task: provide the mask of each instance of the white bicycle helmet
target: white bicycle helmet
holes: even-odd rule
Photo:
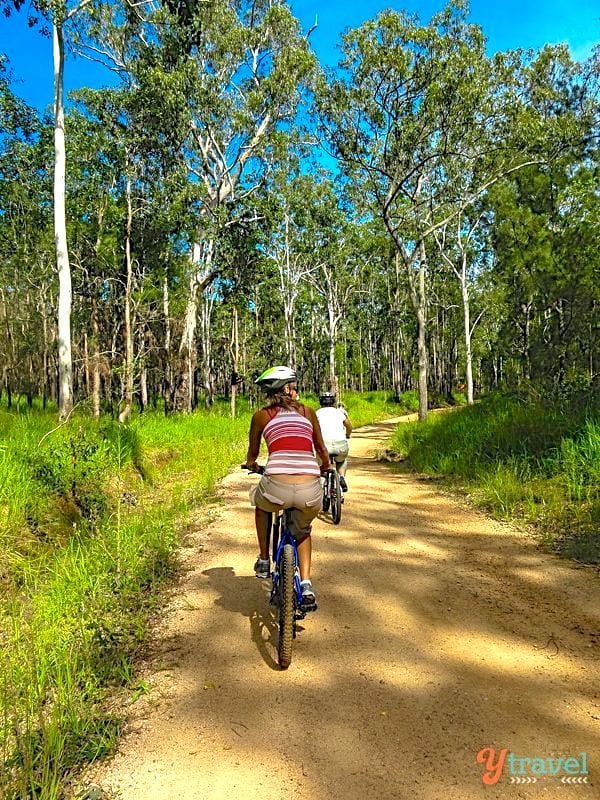
[[[297,381],[297,377],[295,371],[286,366],[276,366],[266,370],[254,381],[260,388],[268,394],[272,394],[282,388],[287,384]]]

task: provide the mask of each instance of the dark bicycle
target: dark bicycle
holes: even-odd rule
[[[306,613],[317,609],[317,603],[307,604],[303,603],[299,566],[298,554],[295,540],[288,526],[288,510],[271,515],[268,534],[274,568],[271,575],[272,583],[270,602],[277,610],[278,618],[278,662],[282,670],[288,669],[292,659],[293,642],[297,633],[297,622],[305,618]],[[254,470],[260,474],[264,474],[264,466]],[[242,469],[247,469],[246,465],[242,465]]]
[[[343,502],[343,497],[340,476],[335,463],[334,455],[330,455],[330,464],[331,468],[326,472],[324,478],[322,508],[325,513],[331,511],[333,523],[337,525],[341,519],[341,506]]]

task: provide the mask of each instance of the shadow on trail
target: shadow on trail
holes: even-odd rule
[[[240,757],[246,753],[264,766],[279,755],[264,736],[265,726],[278,731],[277,743],[291,763],[300,764],[303,787],[314,780],[321,792],[298,797],[344,797],[348,800],[438,800],[476,800],[484,795],[480,770],[474,755],[485,745],[505,746],[525,756],[587,752],[594,765],[600,752],[589,676],[598,666],[598,615],[581,594],[565,592],[561,572],[544,573],[533,548],[525,546],[522,537],[438,494],[434,483],[424,482],[414,492],[415,476],[388,469],[367,456],[351,457],[341,526],[325,515],[314,527],[314,573],[320,606],[305,636],[300,637],[290,672],[259,684],[266,704],[256,703],[256,679],[239,682],[240,660],[232,656],[230,641],[218,641],[219,630],[228,622],[221,617],[207,620],[202,636],[218,649],[222,683],[210,711],[223,727],[244,710],[245,739],[233,742]],[[224,566],[205,571],[222,610],[249,618],[251,640],[271,670],[276,671],[277,626],[268,608],[267,586]],[[387,423],[373,426],[367,438],[378,440],[396,427]],[[502,786],[485,788],[486,798],[506,797],[506,778]],[[206,694],[191,692],[189,709],[207,705]],[[240,510],[247,501],[240,495],[231,505]],[[251,509],[245,510],[248,531],[252,531]],[[302,735],[308,725],[312,736]]]
[[[278,628],[274,609],[269,603],[271,580],[258,580],[253,576],[237,576],[232,567],[215,567],[202,572],[209,580],[211,588],[220,595],[214,603],[226,611],[248,617],[250,624],[250,637],[267,666],[275,671],[279,671],[280,667],[276,658],[278,638]],[[305,629],[298,625],[298,633]]]

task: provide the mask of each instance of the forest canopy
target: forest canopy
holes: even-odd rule
[[[469,402],[489,389],[535,382],[589,386],[599,375],[598,49],[586,62],[575,62],[565,45],[487,55],[484,30],[468,22],[466,5],[455,1],[425,22],[400,11],[386,11],[343,35],[341,60],[335,71],[321,67],[310,40],[286,2],[235,0],[203,2],[37,2],[35,24],[51,31],[55,45],[53,119],[27,106],[14,90],[6,57],[0,61],[0,389],[9,407],[20,397],[54,403],[64,418],[76,403],[126,419],[149,406],[186,411],[235,391],[253,392],[252,377],[269,365],[283,362],[297,368],[307,389],[387,389],[395,394],[419,388],[422,418],[431,404],[464,393]],[[74,92],[65,103],[62,89],[65,47],[100,61],[119,78],[110,88]],[[4,0],[5,13],[25,14]]]

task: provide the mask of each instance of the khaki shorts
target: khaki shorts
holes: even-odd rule
[[[252,504],[264,511],[276,512],[282,509],[290,509],[289,526],[291,532],[297,541],[301,541],[311,533],[311,523],[320,511],[322,502],[322,485],[319,478],[310,481],[298,483],[286,483],[278,481],[275,477],[263,475],[259,483],[250,491],[250,499]]]
[[[349,451],[349,445],[347,440],[343,440],[339,441],[324,441],[325,445],[330,455],[334,457],[334,461],[338,466],[342,466],[346,461]]]

